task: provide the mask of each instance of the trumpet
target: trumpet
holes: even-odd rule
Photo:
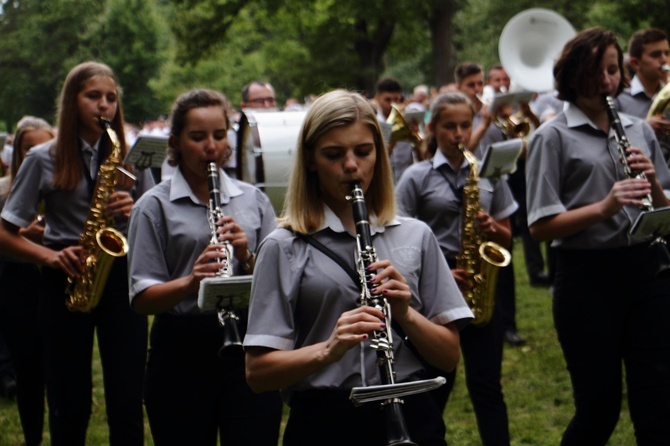
[[[222,305],[217,308],[217,313],[219,324],[224,330],[224,341],[218,353],[222,357],[242,354],[242,341],[239,328],[240,318],[235,314],[232,305]],[[219,244],[216,224],[223,215],[221,210],[220,197],[218,166],[213,162],[208,164],[209,207],[208,212],[208,218],[211,236],[210,240],[210,244]],[[233,255],[233,248],[229,241],[224,241],[223,245],[223,249],[225,256],[216,260],[219,265],[219,269],[217,272],[217,277],[233,277],[233,271],[232,263]]]

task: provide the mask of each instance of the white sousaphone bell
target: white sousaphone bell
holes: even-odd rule
[[[564,46],[576,33],[571,24],[561,15],[551,10],[540,8],[532,8],[518,13],[507,22],[499,38],[499,56],[501,64],[512,80],[513,86],[512,90],[517,89],[538,92],[548,91],[554,89],[553,66]]]

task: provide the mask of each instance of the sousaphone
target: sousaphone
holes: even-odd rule
[[[513,84],[512,90],[517,89],[538,92],[548,91],[554,89],[553,67],[564,46],[576,33],[571,24],[561,15],[551,10],[540,8],[533,8],[521,12],[512,17],[505,26],[499,38],[499,54],[500,62],[511,79]]]

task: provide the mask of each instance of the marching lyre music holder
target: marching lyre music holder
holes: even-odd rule
[[[503,175],[512,173],[516,171],[516,163],[523,150],[524,141],[520,138],[506,140],[490,145],[485,152],[481,164],[479,175],[480,177],[489,178],[493,181],[496,181]]]
[[[239,309],[248,306],[250,296],[252,275],[246,275],[244,276],[218,277],[206,278],[201,281],[198,296],[198,306],[203,312],[208,311],[218,311],[222,309],[233,310]]]
[[[670,207],[666,207],[657,209],[649,211],[644,211],[640,213],[630,229],[630,234],[636,237],[662,237],[664,238],[670,236]]]
[[[148,168],[160,168],[166,156],[166,152],[168,145],[168,136],[148,135],[139,135],[123,161],[124,165],[132,165],[141,170]]]

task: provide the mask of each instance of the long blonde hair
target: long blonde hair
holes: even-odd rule
[[[373,179],[366,193],[365,199],[370,214],[376,216],[379,224],[383,225],[388,223],[396,216],[396,206],[392,173],[387,151],[375,112],[367,101],[359,94],[344,90],[335,90],[318,97],[310,107],[303,123],[298,142],[297,153],[291,174],[283,210],[279,225],[301,233],[308,233],[317,229],[322,225],[324,216],[324,204],[319,187],[317,173],[307,169],[320,137],[334,128],[350,125],[359,122],[369,126],[373,133],[376,156]]]

